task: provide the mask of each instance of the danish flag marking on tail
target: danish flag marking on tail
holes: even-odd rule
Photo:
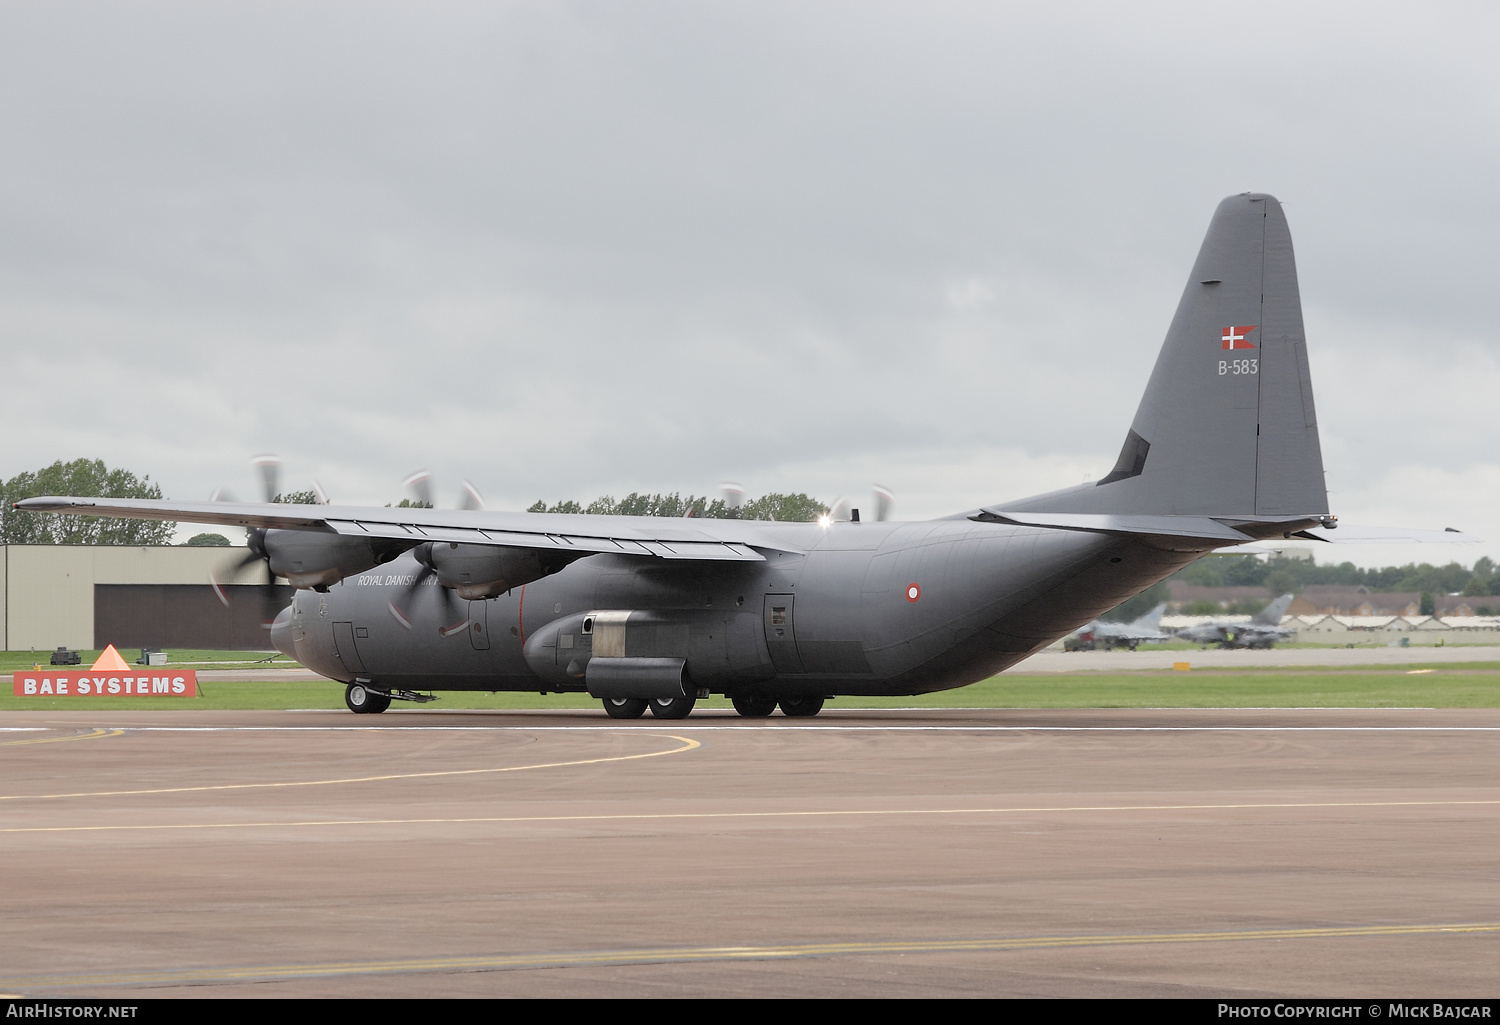
[[[1246,337],[1248,333],[1256,329],[1256,326],[1234,326],[1222,328],[1221,344],[1222,350],[1247,349],[1253,349],[1257,347],[1249,342]]]

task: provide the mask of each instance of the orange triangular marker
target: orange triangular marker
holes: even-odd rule
[[[99,658],[92,666],[92,671],[127,671],[131,669],[111,643],[104,650]]]

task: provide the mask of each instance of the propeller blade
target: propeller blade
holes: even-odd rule
[[[262,483],[263,500],[268,503],[272,503],[280,492],[280,481],[282,462],[280,458],[273,454],[262,454],[252,458],[252,463],[259,472]]]
[[[327,494],[320,482],[314,479],[312,489],[317,499],[318,504],[325,505],[331,504]]]
[[[875,521],[884,521],[889,519],[894,503],[894,496],[891,490],[879,484],[873,484]]]
[[[407,584],[407,588],[387,603],[390,607],[390,614],[407,629],[411,630],[411,618],[402,610],[401,605],[411,605],[411,600],[417,593],[417,589],[428,581],[429,576],[437,576],[437,572],[423,560],[423,549],[431,550],[431,541],[426,545],[418,545],[413,550],[413,556],[417,561],[417,573],[411,579],[411,584]]]
[[[465,479],[462,483],[462,495],[459,506],[461,510],[481,511],[486,508],[483,497],[474,485]]]
[[[410,607],[415,596],[428,580],[436,578],[436,572],[430,564],[431,542],[413,548],[412,553],[420,567],[411,582],[397,598],[388,602],[388,609],[393,617],[404,629],[410,630],[414,627],[411,618],[402,606]],[[439,628],[440,636],[451,637],[466,630],[470,624],[470,619],[466,614],[462,620]],[[439,581],[435,580],[444,609],[445,620],[453,614],[452,605],[454,594]]]
[[[746,495],[746,489],[739,483],[726,481],[719,484],[724,503],[727,509],[737,512],[742,508]]]
[[[471,620],[466,616],[463,620],[446,627],[442,627],[439,631],[440,635],[446,638],[455,636],[466,631],[470,624]]]
[[[210,571],[209,580],[212,588],[219,602],[227,609],[231,607],[228,597],[223,590],[220,582],[215,572]]]
[[[266,567],[267,581],[260,589],[261,603],[261,626],[269,632],[282,607],[275,583],[275,576],[267,560]]]
[[[400,608],[394,599],[388,602],[388,609],[393,617],[402,627],[408,631],[412,629],[412,625],[409,619]]]
[[[434,506],[432,492],[432,473],[426,469],[414,471],[401,482],[403,487],[409,490],[417,501],[426,507],[430,508]]]
[[[210,582],[218,599],[226,608],[230,607],[230,603],[226,594],[222,589],[222,583],[231,582],[240,576],[247,567],[256,562],[262,560],[263,556],[253,544],[246,555],[232,563],[210,572]]]

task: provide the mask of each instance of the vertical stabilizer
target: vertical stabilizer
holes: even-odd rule
[[[1160,628],[1160,621],[1166,610],[1168,604],[1164,602],[1159,604],[1135,621],[1128,625],[1133,629],[1144,632],[1158,632]]]
[[[1132,514],[1184,514],[1289,518],[1327,514],[1327,501],[1294,258],[1288,227],[1280,204],[1270,195],[1245,193],[1222,201],[1215,213],[1116,465],[1098,483],[1004,505],[1008,510]]]
[[[1252,622],[1260,625],[1279,626],[1295,597],[1291,594],[1284,594],[1270,603],[1259,613],[1252,618]]]

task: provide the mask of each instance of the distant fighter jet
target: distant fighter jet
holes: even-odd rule
[[[1128,647],[1133,652],[1140,643],[1166,641],[1172,639],[1171,635],[1161,632],[1159,624],[1167,605],[1163,602],[1144,615],[1129,623],[1114,622],[1100,619],[1087,624],[1064,640],[1065,651],[1092,650],[1099,647],[1110,650],[1116,647]]]
[[[1285,594],[1269,604],[1247,623],[1218,620],[1178,630],[1176,638],[1204,645],[1215,644],[1223,648],[1271,648],[1276,641],[1292,639],[1296,635],[1294,631],[1282,628],[1280,624],[1293,600],[1293,595]]]

